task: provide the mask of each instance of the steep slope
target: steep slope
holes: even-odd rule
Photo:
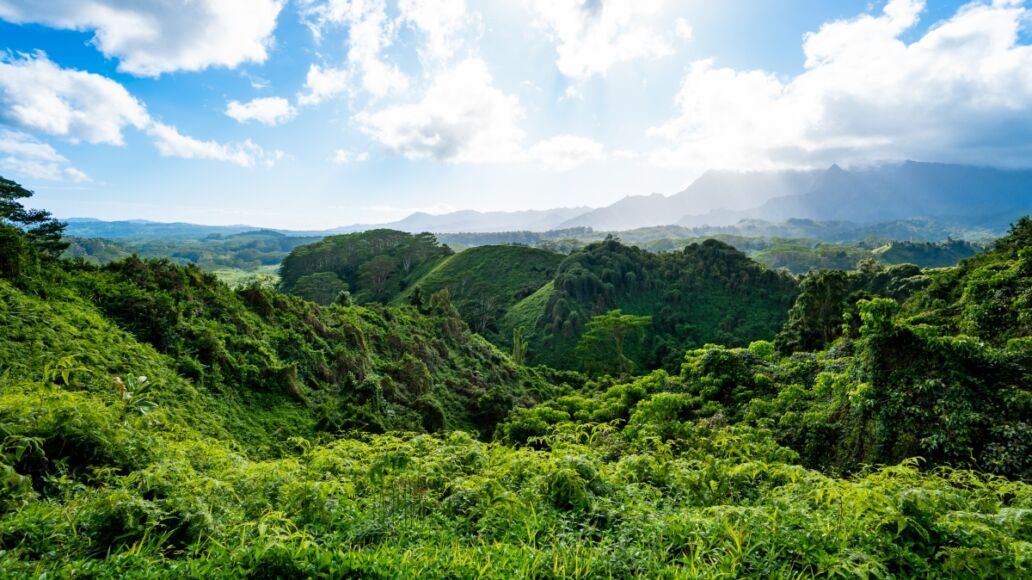
[[[445,259],[396,298],[393,303],[402,304],[415,300],[422,303],[434,293],[444,289],[448,289],[450,301],[473,331],[492,337],[499,329],[498,323],[507,310],[519,301],[532,294],[552,279],[558,266],[565,259],[562,255],[523,246],[481,246],[460,252]]]
[[[974,336],[998,346],[1004,346],[1011,340],[1015,341],[1015,348],[1032,351],[1032,249],[1032,219],[1026,216],[1017,221],[1008,235],[996,241],[991,249],[961,262],[959,267],[934,272],[927,288],[916,295],[904,305],[903,312],[911,322],[933,325],[948,334],[960,333]]]
[[[533,399],[538,391],[549,389],[541,378],[513,364],[484,339],[471,333],[448,303],[438,303],[420,313],[413,308],[323,307],[255,285],[235,291],[193,267],[180,267],[165,261],[144,261],[134,258],[99,268],[87,265],[69,266],[67,271],[49,269],[46,278],[21,281],[23,289],[5,285],[1,338],[18,349],[42,350],[52,363],[69,354],[96,373],[111,373],[114,364],[123,377],[149,372],[183,377],[198,391],[233,404],[284,409],[284,416],[301,418],[306,426],[297,433],[308,437],[318,430],[333,432],[343,429],[430,431],[455,428],[477,429],[488,435],[512,404]],[[154,348],[167,371],[135,368],[134,355],[117,351],[103,335],[116,325],[130,334],[129,349]],[[19,351],[3,352],[5,367],[38,373],[47,361]],[[252,419],[237,417],[237,421],[252,424]],[[33,296],[45,293],[46,301]]]
[[[521,302],[504,318],[503,333],[509,333],[520,324],[530,336],[529,360],[561,368],[576,367],[575,347],[589,319],[612,309],[620,309],[631,314],[652,316],[652,321],[641,344],[635,346],[629,356],[642,368],[677,368],[684,350],[710,342],[743,345],[755,340],[774,336],[795,296],[795,283],[790,277],[767,270],[730,246],[715,240],[689,245],[683,251],[655,254],[610,239],[589,246],[563,261],[550,288]]]

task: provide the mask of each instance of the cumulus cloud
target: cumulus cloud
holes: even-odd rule
[[[163,155],[221,160],[247,167],[274,161],[283,155],[277,152],[268,153],[252,143],[225,145],[210,141],[201,141],[181,135],[174,127],[155,121],[142,103],[135,98],[119,83],[97,74],[62,68],[50,61],[44,53],[0,60],[0,101],[3,105],[5,120],[23,128],[64,138],[74,143],[83,141],[95,144],[125,145],[123,131],[127,126],[144,131],[154,139],[155,144]]]
[[[659,18],[665,2],[661,0],[525,0],[534,15],[534,23],[548,34],[556,44],[557,58],[556,64],[560,72],[567,77],[583,79],[599,74],[604,75],[613,65],[638,59],[662,57],[673,53],[660,30]]]
[[[587,138],[571,135],[561,135],[539,142],[530,148],[530,153],[533,158],[548,168],[557,171],[567,171],[587,162],[602,160],[608,156],[605,148],[602,144]]]
[[[268,97],[266,98],[257,98],[245,103],[234,100],[228,103],[225,114],[239,122],[244,123],[250,121],[255,121],[270,126],[274,126],[290,120],[296,115],[296,110],[286,99],[279,97]]]
[[[347,91],[349,86],[350,76],[347,70],[330,67],[325,68],[312,63],[307,73],[304,87],[298,95],[297,100],[300,105],[316,105],[326,100],[330,99]]]
[[[70,166],[68,160],[57,152],[51,145],[42,142],[23,132],[7,130],[0,130],[0,170],[29,178],[58,181],[84,182],[90,179],[83,171]]]
[[[104,143],[118,145],[124,144],[122,131],[127,125],[143,129],[149,120],[145,107],[118,83],[100,75],[82,71],[63,69],[52,62],[42,52],[34,55],[0,60],[0,98],[9,120],[21,126],[64,137],[74,142]]]
[[[347,90],[352,80],[363,90],[376,98],[403,92],[408,88],[409,78],[394,64],[387,61],[383,53],[393,44],[396,33],[396,23],[388,16],[385,0],[301,0],[300,12],[317,39],[321,39],[327,30],[336,27],[347,27],[348,34],[347,73],[332,67],[318,71],[328,70],[334,73],[330,78],[323,77],[323,86],[334,90],[313,91],[306,82],[307,104],[313,104]],[[324,82],[333,79],[333,84]]]
[[[793,166],[908,158],[1000,165],[1028,165],[1032,149],[1032,47],[1020,43],[1020,30],[1031,14],[1021,1],[972,2],[909,43],[904,38],[917,24],[925,4],[917,0],[891,0],[881,12],[828,23],[804,37],[805,71],[785,80],[763,70],[745,71],[718,67],[712,59],[694,63],[683,80],[676,99],[679,115],[649,132],[669,142],[652,156],[657,164],[692,168]]]
[[[175,71],[198,71],[212,66],[235,67],[246,62],[265,62],[272,41],[277,18],[284,4],[283,0],[0,0],[0,18],[15,23],[37,23],[56,28],[95,32],[91,42],[106,56],[119,59],[119,70],[136,75],[153,76]]]
[[[524,154],[520,145],[524,134],[518,123],[523,111],[518,99],[496,88],[485,61],[470,57],[436,76],[420,100],[409,104],[390,106],[374,112],[361,112],[354,118],[361,130],[387,148],[410,159],[430,158],[464,162],[503,162],[522,158]]]

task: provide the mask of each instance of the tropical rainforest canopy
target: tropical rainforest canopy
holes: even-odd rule
[[[668,253],[650,253],[612,238],[594,242],[566,256],[526,247],[493,246],[456,253],[433,237],[380,230],[334,237],[288,249],[276,288],[256,280],[233,288],[195,266],[130,256],[103,264],[63,257],[62,224],[21,204],[31,193],[4,179],[0,183],[0,575],[7,577],[641,577],[832,576],[1026,577],[1032,573],[1032,222],[1025,217],[991,247],[953,267],[887,266],[872,259],[849,271],[818,270],[800,277],[768,269],[722,241],[702,241]]]

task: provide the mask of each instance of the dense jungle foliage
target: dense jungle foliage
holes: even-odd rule
[[[103,266],[61,259],[60,224],[44,213],[28,215],[18,202],[29,194],[15,183],[0,182],[0,219],[0,577],[176,578],[423,577],[473,578],[745,577],[1028,577],[1032,572],[1032,320],[1032,221],[1024,219],[990,249],[955,268],[924,270],[866,264],[859,271],[806,277],[799,287],[717,241],[660,260],[610,240],[562,262],[554,279],[526,299],[546,308],[597,285],[619,304],[624,289],[722,293],[668,304],[672,310],[751,304],[765,329],[778,300],[785,326],[777,340],[686,347],[677,366],[589,379],[579,373],[524,366],[470,330],[442,290],[417,305],[320,305],[258,284],[233,289],[195,267],[133,257]],[[840,324],[811,345],[786,340],[811,312]],[[663,315],[611,314],[606,300],[588,310],[651,334]]]
[[[575,348],[585,327],[593,317],[615,308],[631,314],[651,316],[651,324],[644,340],[626,353],[638,368],[677,368],[685,350],[712,342],[743,347],[754,340],[771,338],[781,326],[796,294],[796,284],[792,278],[763,268],[732,247],[715,240],[690,245],[680,252],[652,253],[608,239],[573,254],[560,265],[547,299],[532,295],[525,300],[541,302],[540,312],[525,312],[522,320],[509,320],[511,324],[525,324],[531,332],[528,360],[560,368],[577,367]]]

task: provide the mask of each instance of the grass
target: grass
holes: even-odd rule
[[[495,337],[502,326],[498,322],[513,305],[536,292],[551,280],[564,256],[542,250],[523,246],[482,246],[465,250],[445,259],[392,301],[396,304],[406,304],[417,290],[427,297],[440,290],[447,289],[452,303],[474,331]]]

